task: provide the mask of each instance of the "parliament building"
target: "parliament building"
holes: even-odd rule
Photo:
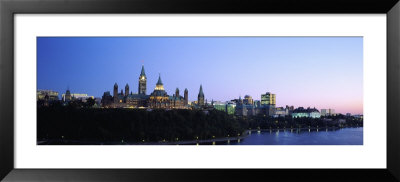
[[[145,73],[144,66],[142,66],[141,73],[139,77],[138,93],[128,92],[130,91],[128,83],[125,86],[125,93],[123,89],[118,93],[118,84],[116,83],[114,84],[113,95],[108,91],[103,93],[102,100],[102,106],[106,108],[140,108],[163,109],[185,109],[189,108],[188,101],[188,91],[186,88],[184,91],[184,96],[182,97],[179,92],[178,87],[173,95],[174,96],[169,96],[165,90],[160,76],[160,74],[154,90],[150,95],[146,95],[147,87],[147,78]]]

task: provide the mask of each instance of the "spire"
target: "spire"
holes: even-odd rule
[[[200,96],[204,96],[203,89],[202,90],[202,85],[200,85],[199,97]]]
[[[142,65],[141,73],[140,76],[147,76],[145,74],[144,65]]]
[[[159,78],[157,84],[155,85],[163,85],[163,83],[162,83],[160,74],[159,73]]]

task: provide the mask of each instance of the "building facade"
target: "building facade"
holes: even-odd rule
[[[248,105],[253,105],[254,102],[253,101],[252,97],[248,95],[245,95],[244,99],[243,100],[243,104]]]
[[[62,94],[62,101],[67,102],[73,100],[80,100],[84,102],[89,98],[95,99],[94,98],[94,96],[89,96],[88,94],[76,93],[71,93],[70,90],[67,90],[65,94]]]
[[[266,92],[266,94],[262,94],[261,97],[261,105],[271,105],[275,106],[276,104],[276,95],[269,92]]]
[[[321,109],[321,116],[335,116],[336,114],[334,109]]]
[[[147,78],[145,74],[144,66],[142,65],[141,73],[139,77],[138,92],[138,94],[146,95],[147,87]]]
[[[52,101],[59,100],[59,93],[55,91],[49,90],[37,90],[37,101],[40,100],[47,100]]]
[[[104,92],[101,103],[103,107],[110,108],[140,108],[163,109],[184,109],[188,108],[188,92],[186,88],[185,90],[184,97],[181,96],[178,87],[173,95],[173,96],[168,95],[164,88],[160,74],[154,90],[150,95],[146,95],[147,89],[147,79],[143,65],[141,71],[138,81],[138,93],[129,92],[129,86],[127,83],[125,86],[125,93],[122,89],[118,93],[118,84],[115,82],[112,96],[109,91]]]
[[[295,118],[307,117],[310,118],[320,118],[321,116],[320,112],[315,108],[311,108],[309,107],[306,109],[302,107],[298,107],[300,108],[295,109],[292,114],[292,117]]]

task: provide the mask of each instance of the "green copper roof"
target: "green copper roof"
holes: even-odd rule
[[[147,76],[145,74],[144,65],[142,65],[141,73],[140,76]]]
[[[159,74],[159,78],[158,81],[156,85],[163,85],[162,81],[161,80],[161,76]]]

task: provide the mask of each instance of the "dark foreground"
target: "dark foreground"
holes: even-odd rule
[[[60,106],[56,107],[38,107],[37,136],[37,144],[42,145],[122,145],[124,144],[133,145],[188,144],[213,144],[230,141],[228,144],[235,144],[235,142],[246,137],[249,130],[266,130],[271,133],[280,130],[279,133],[288,131],[292,128],[302,134],[304,129],[318,130],[326,128],[330,129],[335,128],[362,127],[362,119],[359,119],[351,117],[339,116],[335,118],[320,118],[316,119],[308,118],[300,118],[282,117],[278,118],[266,117],[262,115],[249,117],[241,117],[229,115],[224,112],[216,110],[210,110],[206,112],[199,110],[157,110],[149,111],[138,109],[106,109],[84,108],[75,108]],[[245,144],[244,141],[249,141],[249,139],[244,139],[243,142],[237,142],[237,144]]]
[[[363,127],[356,127],[352,128],[335,128],[291,129],[282,129],[260,130],[247,130],[242,136],[236,137],[229,137],[204,140],[181,141],[169,142],[138,142],[134,143],[122,142],[109,142],[87,141],[54,140],[44,141],[38,141],[38,145],[363,145]]]

